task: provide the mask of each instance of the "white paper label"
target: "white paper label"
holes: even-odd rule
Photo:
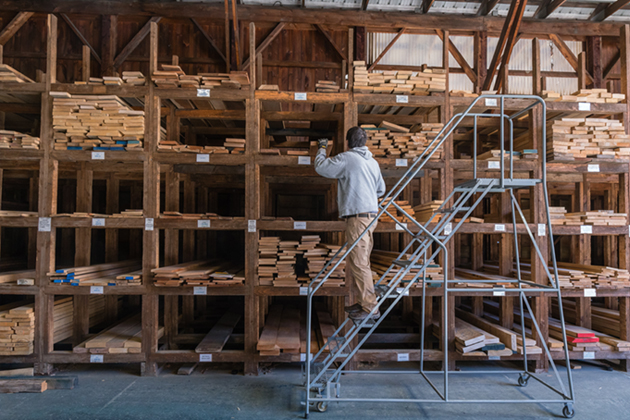
[[[198,154],[196,157],[196,162],[201,163],[208,163],[209,161],[209,154]]]
[[[493,291],[493,296],[505,296],[505,291]]]
[[[500,169],[500,162],[498,161],[488,161],[488,169]]]
[[[91,286],[90,289],[90,294],[103,294],[104,292],[104,287],[102,286]]]
[[[397,356],[397,361],[400,362],[407,362],[410,360],[409,355],[408,353],[398,353]]]
[[[308,295],[308,287],[299,287],[299,295],[304,296]]]
[[[212,354],[200,354],[199,357],[199,361],[202,362],[212,362]]]
[[[406,95],[396,95],[396,102],[399,103],[408,103],[408,96]]]
[[[103,152],[93,151],[91,154],[92,161],[93,160],[104,160],[105,158],[105,153]]]
[[[397,222],[396,225],[396,230],[400,230],[401,231],[405,230],[406,227],[407,229],[407,223],[403,223]]]
[[[490,356],[489,355],[488,360],[500,360],[500,356]]]
[[[294,227],[293,225],[294,230],[305,230],[306,228],[306,222],[294,222]]]
[[[103,227],[105,226],[105,219],[103,218],[94,218],[96,219],[92,219],[92,226]]]
[[[154,229],[154,219],[152,218],[146,218],[145,221],[145,230],[148,231],[153,231]]]
[[[299,156],[298,159],[298,164],[301,165],[309,165],[311,164],[311,160],[310,156]]]
[[[302,362],[306,362],[306,355],[305,353],[301,353],[300,356],[300,361]]]
[[[586,359],[595,359],[595,352],[584,352],[583,354],[583,358]]]
[[[38,223],[38,231],[43,232],[50,232],[51,230],[51,218],[47,217],[40,217]]]
[[[403,287],[398,287],[400,288],[396,288],[396,292],[399,294],[403,294],[403,296],[409,296],[409,290],[406,290],[405,292]],[[389,296],[392,297],[394,296]],[[404,291],[404,293],[402,292]]]
[[[486,98],[485,101],[485,105],[488,106],[498,106],[498,103],[496,98]]]
[[[541,236],[546,236],[546,225],[544,224],[538,224],[538,235]]]
[[[595,297],[597,296],[596,291],[596,289],[590,288],[588,289],[584,289],[584,296],[587,297]]]
[[[193,288],[193,294],[196,295],[207,295],[207,287],[203,286],[198,286]]]
[[[257,227],[256,226],[256,220],[248,220],[248,232],[256,232]]]
[[[104,361],[104,356],[102,355],[90,355],[90,363],[103,363]]]
[[[581,111],[590,111],[591,109],[591,104],[587,102],[582,102],[578,103],[578,110]]]
[[[592,234],[592,226],[588,225],[584,225],[580,227],[580,233],[583,234]]]
[[[396,167],[407,167],[408,165],[408,159],[396,159]]]
[[[587,167],[587,171],[590,172],[600,172],[600,168],[599,164],[589,164]]]
[[[198,220],[197,228],[210,228],[210,220]]]
[[[503,224],[495,224],[494,227],[494,231],[501,232],[505,232],[506,230],[506,226]]]
[[[445,226],[444,230],[444,234],[446,235],[450,235],[452,232],[452,223],[447,223]]]
[[[197,97],[210,97],[210,89],[204,89],[198,88],[197,91]]]
[[[295,92],[294,95],[294,100],[303,100],[303,101],[307,100],[307,93],[305,92]]]

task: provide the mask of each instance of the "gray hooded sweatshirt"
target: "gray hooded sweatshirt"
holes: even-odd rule
[[[378,212],[378,198],[384,195],[386,188],[378,163],[373,158],[367,146],[353,148],[332,158],[326,158],[326,149],[320,149],[315,157],[314,166],[317,173],[323,177],[338,179],[338,203],[340,217],[363,213]]]

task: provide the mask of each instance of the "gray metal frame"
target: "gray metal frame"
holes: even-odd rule
[[[347,317],[316,355],[311,355],[311,333],[307,334],[307,348],[305,368],[305,417],[307,418],[312,404],[322,412],[330,401],[398,402],[421,403],[564,403],[563,415],[572,418],[575,399],[572,378],[553,239],[546,179],[546,124],[542,125],[542,158],[541,179],[514,179],[513,160],[513,121],[539,105],[546,117],[546,104],[540,97],[529,95],[482,95],[475,99],[464,112],[457,114],[450,120],[383,199],[380,205],[378,214],[353,244],[345,243],[308,286],[307,307],[307,331],[311,331],[313,298],[332,273],[353,249],[359,241],[383,214],[392,215],[388,210],[391,206],[406,215],[420,231],[414,234],[405,224],[398,223],[413,238],[375,285],[381,285],[394,267],[399,267],[388,284],[386,293],[377,299],[377,306],[372,310],[371,315],[390,297],[393,301],[375,322],[369,317],[355,325]],[[498,290],[518,293],[521,316],[522,343],[526,343],[525,308],[529,314],[538,336],[543,335],[526,296],[533,293],[555,292],[558,298],[567,372],[568,388],[564,384],[545,341],[541,343],[560,386],[560,390],[528,371],[527,346],[523,345],[524,363],[522,371],[448,371],[448,328],[444,327],[442,341],[443,369],[438,371],[424,371],[424,355],[426,284],[426,269],[442,251],[444,263],[448,261],[447,243],[488,193],[498,193],[510,190],[512,210],[512,221],[517,269],[517,277],[511,283],[518,283],[518,287]],[[431,218],[423,225],[410,216],[394,201],[417,175],[463,119],[468,117],[474,117],[473,179],[455,187]],[[422,305],[420,371],[343,371],[346,365],[410,288],[422,278]],[[519,373],[519,384],[524,386],[531,377],[559,395],[556,399],[526,399],[522,400],[482,399],[453,399],[449,397],[449,376],[453,374],[476,374],[481,373]],[[438,399],[340,398],[340,379],[342,374],[380,373],[384,374],[419,373],[438,395]],[[542,183],[545,199],[546,223],[553,267],[553,273],[549,269],[513,192],[514,189],[529,188]],[[477,178],[477,118],[500,118],[500,176],[496,178]],[[517,213],[524,225],[538,257],[546,271],[550,285],[534,283],[521,278],[516,219]],[[448,265],[443,263],[444,280],[430,280],[442,288],[443,325],[447,327],[449,310],[448,295],[453,292],[487,292],[488,288],[458,288],[449,286],[461,280],[449,280]],[[499,100],[499,114],[474,113],[472,108],[485,99]],[[505,113],[505,99],[532,100],[531,104],[510,116]],[[509,166],[506,177],[505,160],[506,122],[509,128]],[[443,389],[439,389],[427,375],[443,375]],[[350,345],[361,329],[370,327],[354,349]],[[402,281],[412,269],[418,271],[410,281]],[[433,228],[429,227],[437,213],[443,215]],[[469,283],[499,283],[493,280],[470,280]],[[446,207],[456,193],[460,194],[450,209]],[[457,214],[465,214],[454,227],[452,222]],[[323,357],[326,348],[330,353]]]

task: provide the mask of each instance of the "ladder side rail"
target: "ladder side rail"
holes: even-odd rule
[[[492,183],[484,189],[480,195],[474,202],[470,209],[466,211],[465,215],[461,219],[452,229],[452,233],[449,237],[456,232],[470,215],[481,202],[489,192],[492,188]],[[472,194],[470,194],[471,196],[477,193],[478,188],[474,188],[476,189],[471,189]]]
[[[420,246],[423,246],[424,242],[428,241],[428,239],[425,239],[421,241],[415,238],[403,249],[399,255],[399,259],[406,255],[408,250],[413,246],[416,241],[420,243]],[[383,273],[375,285],[376,286],[380,285],[381,283],[387,276],[394,266],[395,265],[391,264],[390,265],[387,270]]]

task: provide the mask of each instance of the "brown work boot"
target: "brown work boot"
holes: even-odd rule
[[[362,307],[360,304],[356,303],[350,306],[345,306],[344,308],[345,312],[351,313],[359,311],[363,308]]]
[[[364,309],[360,311],[350,313],[349,318],[353,320],[356,324],[356,322],[360,322],[369,317],[369,312]],[[380,317],[380,311],[377,309],[375,313],[372,314],[371,319],[373,321],[378,320]]]

